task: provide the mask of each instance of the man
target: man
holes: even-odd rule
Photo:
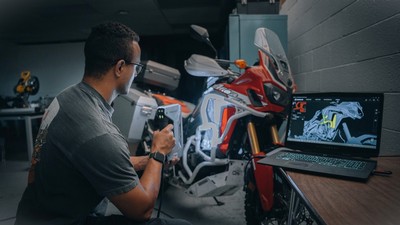
[[[112,109],[111,104],[118,95],[127,93],[135,77],[142,67],[140,60],[141,50],[138,44],[139,38],[131,29],[119,23],[105,23],[93,28],[85,44],[85,70],[82,82],[68,88],[59,94],[50,105],[43,118],[37,139],[28,178],[28,185],[19,204],[15,224],[47,224],[51,225],[64,224],[180,224],[190,224],[186,221],[174,219],[150,219],[160,188],[163,157],[169,153],[175,144],[171,124],[160,131],[155,131],[150,157],[130,157],[126,140],[111,121]],[[110,200],[124,215],[104,216],[106,207],[104,207],[105,199]],[[144,169],[142,176],[139,178],[135,170]]]

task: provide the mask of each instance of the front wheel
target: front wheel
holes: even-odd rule
[[[264,224],[266,223],[262,223],[263,218],[263,214],[260,201],[259,202],[258,192],[255,188],[255,190],[251,190],[250,188],[246,187],[245,192],[245,216],[246,224],[249,225],[259,225]]]
[[[280,208],[276,206],[272,208],[270,212],[265,212],[262,208],[257,189],[252,190],[251,188],[247,187],[245,189],[245,219],[247,225],[283,225],[287,224],[287,213],[288,213],[286,204],[277,204],[281,206]],[[275,193],[279,196],[282,194]],[[285,205],[286,207],[281,207]]]

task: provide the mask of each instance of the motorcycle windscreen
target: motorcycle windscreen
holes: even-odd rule
[[[287,87],[291,88],[293,84],[293,79],[291,75],[289,64],[287,59],[285,51],[281,43],[279,38],[273,31],[266,28],[257,28],[255,35],[254,44],[264,53],[272,60],[277,71],[278,79]],[[263,60],[267,69],[268,67],[269,60]]]

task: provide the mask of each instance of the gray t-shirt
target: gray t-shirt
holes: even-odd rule
[[[104,198],[127,192],[135,187],[139,183],[139,178],[132,165],[126,140],[111,120],[113,109],[102,97],[97,91],[82,82],[65,90],[57,96],[46,111],[36,140],[34,153],[27,186],[18,208],[16,224],[82,224],[87,215],[91,213]],[[101,214],[105,212],[96,212]]]

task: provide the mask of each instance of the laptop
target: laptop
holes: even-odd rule
[[[304,93],[302,94],[294,94],[291,98],[290,112],[288,116],[285,139],[285,147],[279,148],[267,154],[268,156],[257,162],[263,164],[281,167],[291,170],[295,170],[348,179],[366,181],[376,167],[377,162],[368,158],[378,156],[381,138],[381,132],[383,109],[383,93]]]

